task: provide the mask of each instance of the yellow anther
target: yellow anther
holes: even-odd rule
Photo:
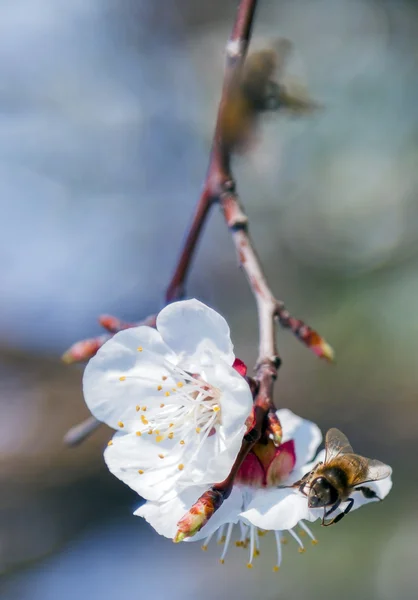
[[[124,427],[124,423],[121,421],[119,421],[118,424],[119,427],[122,428]]]
[[[158,430],[154,430],[154,434],[158,436],[160,433],[160,431]]]
[[[185,443],[185,441],[184,440],[180,440],[180,445],[184,445]]]
[[[141,415],[141,419],[142,423],[146,425],[147,423],[148,425],[148,421],[144,415]]]
[[[108,446],[112,446],[113,445],[113,441],[111,439],[107,444]]]
[[[224,544],[226,540],[226,536],[222,536],[218,542],[218,544]]]
[[[173,431],[172,433],[171,431],[168,435],[169,440],[170,439],[173,439],[174,435]]]
[[[201,431],[201,430],[198,426],[195,430],[198,435]]]
[[[224,559],[219,559],[220,564],[222,565],[226,562],[225,561]]]
[[[258,528],[258,533],[259,537],[261,537],[265,536],[267,532],[265,530],[259,529]]]
[[[143,351],[143,347],[141,346],[140,345],[137,349],[138,352],[142,352]]]
[[[142,409],[143,412],[146,412],[147,411],[147,407],[145,406],[143,406]]]
[[[248,569],[252,569],[253,567],[252,563],[247,563],[247,567]]]
[[[162,385],[158,385],[157,390],[160,391],[162,390]]]
[[[306,536],[306,532],[303,530],[299,530],[299,532],[298,532],[301,537],[305,537]]]
[[[181,386],[182,388],[184,384],[182,382],[178,382],[177,385],[177,387],[181,388]]]
[[[153,433],[152,427],[151,429],[149,429],[147,433],[150,435],[154,434]]]
[[[144,474],[144,471],[140,469],[139,468],[138,472],[140,475]]]
[[[278,572],[280,568],[278,565],[275,565],[272,570],[274,571],[272,572]]]
[[[311,540],[312,545],[316,545],[320,542],[316,539],[312,539],[314,540]]]
[[[164,381],[167,380],[167,376],[162,376],[162,380]]]
[[[208,546],[206,545],[202,545],[201,548],[203,551],[207,551],[208,550]]]
[[[166,405],[163,403],[162,403],[160,404],[160,408],[162,408]]]
[[[126,376],[122,376],[120,377],[119,378],[120,381],[125,381],[126,380]]]
[[[240,541],[236,541],[235,544],[236,547],[240,547],[242,546],[242,542]]]
[[[183,465],[182,463],[178,465],[178,468],[181,472],[184,468],[184,463]]]
[[[288,543],[288,539],[284,537],[282,538],[281,539],[281,543],[284,544],[284,545]]]
[[[178,390],[176,388],[172,388],[172,392],[176,392]]]
[[[169,425],[169,429],[170,428],[174,427],[174,423],[170,423]]]
[[[165,394],[165,397],[169,397],[170,396],[170,392],[166,391],[168,392],[165,392],[164,396]]]
[[[260,551],[257,549],[255,549],[254,553],[254,557],[256,557],[260,556]]]
[[[299,547],[298,552],[301,554],[305,553],[305,551],[306,551],[304,547]]]
[[[136,434],[139,438],[142,434],[141,431],[137,431]]]
[[[164,440],[164,436],[160,435],[159,434],[156,438],[156,442],[158,443]]]
[[[160,459],[162,459],[166,456],[164,454],[160,454],[158,455]]]
[[[214,413],[215,412],[219,412],[221,409],[219,405],[215,405],[213,408]]]
[[[138,404],[136,407],[136,408],[137,413],[140,409],[140,407]]]

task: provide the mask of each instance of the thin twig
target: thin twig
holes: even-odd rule
[[[231,160],[234,149],[227,141],[223,128],[225,111],[231,108],[230,101],[239,82],[246,56],[258,0],[240,0],[235,22],[226,51],[226,67],[208,169],[200,197],[173,275],[165,294],[166,303],[181,299],[185,294],[185,286],[195,252],[211,207],[216,201],[220,204],[235,244],[240,263],[246,275],[256,300],[259,324],[259,351],[256,369],[257,390],[255,396],[254,429],[244,438],[241,450],[228,478],[213,488],[222,491],[225,499],[230,493],[236,472],[248,453],[267,427],[276,443],[281,443],[281,427],[275,414],[273,400],[273,387],[280,361],[277,350],[275,325],[276,319],[283,327],[288,328],[320,357],[332,359],[332,349],[320,336],[301,321],[290,316],[282,303],[276,299],[270,290],[248,232],[248,220],[240,205],[231,168]],[[85,361],[91,358],[112,335],[120,330],[139,325],[155,326],[156,315],[152,315],[137,323],[125,323],[117,318],[109,316],[101,317],[98,321],[111,333],[75,343],[63,356],[63,360],[68,363]],[[70,441],[75,439],[78,444],[95,430],[97,422],[91,417],[71,430],[65,438]]]
[[[64,437],[64,442],[67,446],[74,447],[80,444],[96,430],[96,429],[103,424],[94,417],[95,416],[90,416],[84,421],[79,424],[74,426],[68,431]]]
[[[220,204],[228,227],[231,233],[240,263],[248,281],[256,301],[259,325],[259,348],[256,366],[256,380],[258,384],[254,399],[254,426],[244,437],[241,448],[229,474],[225,480],[214,485],[200,497],[190,510],[178,523],[178,531],[173,541],[178,542],[197,532],[230,495],[236,475],[249,452],[268,430],[277,445],[281,442],[282,432],[280,422],[276,416],[273,395],[274,384],[280,364],[276,340],[276,320],[293,331],[307,346],[313,346],[316,353],[325,358],[331,359],[331,349],[321,337],[301,322],[294,319],[290,322],[291,317],[285,310],[283,304],[275,298],[268,284],[259,259],[248,232],[248,218],[241,208],[231,167],[232,150],[223,140],[221,125],[231,86],[242,68],[250,40],[253,20],[258,0],[241,0],[231,38],[227,46],[227,63],[222,96],[219,108],[208,172],[204,190],[210,190],[211,194]],[[193,515],[193,529],[190,529],[191,517]]]

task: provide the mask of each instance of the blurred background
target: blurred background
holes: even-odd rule
[[[0,7],[0,283],[0,595],[3,600],[109,600],[120,596],[202,600],[211,598],[274,599],[325,598],[416,599],[418,588],[417,444],[418,146],[418,6],[403,0],[260,0],[253,46],[260,48],[283,35],[295,44],[284,78],[308,87],[311,96],[326,108],[315,114],[297,119],[275,114],[262,121],[257,148],[236,161],[235,171],[253,235],[273,289],[292,312],[318,330],[335,347],[337,362],[333,367],[319,361],[286,332],[278,333],[283,364],[276,387],[276,403],[317,422],[324,431],[332,425],[342,428],[360,453],[377,457],[394,466],[394,490],[383,504],[363,509],[329,530],[313,527],[321,543],[300,556],[292,540],[286,547],[280,574],[270,572],[275,560],[273,540],[265,536],[256,568],[248,572],[242,550],[232,548],[223,567],[218,564],[219,548],[213,542],[207,553],[197,552],[201,544],[172,545],[132,515],[139,499],[105,470],[101,451],[112,433],[104,428],[76,450],[63,447],[62,438],[68,428],[87,416],[80,388],[82,368],[62,366],[59,357],[75,340],[100,334],[97,315],[110,312],[130,321],[158,311],[204,176],[222,78],[224,49],[235,13],[237,0],[2,0]],[[237,355],[252,365],[256,357],[257,323],[253,298],[237,266],[232,244],[219,212],[214,210],[195,261],[188,292],[219,310],[230,321]]]

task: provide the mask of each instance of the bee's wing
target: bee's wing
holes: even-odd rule
[[[350,444],[346,436],[342,432],[335,428],[328,429],[326,436],[325,444],[326,454],[324,463],[329,463],[330,461],[343,454],[353,453],[353,449]]]
[[[283,76],[288,59],[293,50],[293,46],[291,41],[285,38],[279,38],[273,42],[273,49],[276,53],[276,72],[279,79]]]
[[[368,459],[364,457],[357,457],[361,460],[361,464],[364,465],[364,469],[360,469],[357,475],[352,483],[353,486],[357,486],[369,482],[382,480],[391,475],[392,471],[391,467],[385,464],[378,460],[372,459]]]

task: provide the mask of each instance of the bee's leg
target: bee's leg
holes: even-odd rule
[[[280,486],[279,485],[280,489],[285,489],[290,488],[297,489],[306,496],[307,495],[304,491],[305,486],[308,479],[312,472],[308,472],[299,480],[295,482],[291,485],[285,486]]]
[[[352,508],[354,503],[354,499],[349,497],[348,501],[348,505],[347,506],[342,513],[338,514],[335,518],[330,521],[326,523],[324,523],[324,519],[323,519],[322,523],[324,526],[328,526],[334,524],[335,524],[340,521],[343,517],[349,513]],[[329,514],[329,510],[328,513],[324,513],[324,518],[326,514]]]
[[[341,503],[341,501],[339,498],[335,503],[335,504],[331,506],[331,508],[327,510],[325,509],[324,508],[324,512],[321,525],[322,524],[324,526],[330,525],[333,521],[329,522],[326,522],[325,519],[327,517],[338,508]]]
[[[293,488],[291,489],[296,489],[301,493],[306,496],[309,495],[304,491],[306,484],[306,480],[304,477],[303,479],[296,481],[294,484],[286,486],[278,486],[280,490],[281,489],[288,489]]]
[[[376,492],[371,489],[370,488],[361,486],[356,488],[355,489],[362,492],[365,498],[369,499],[373,499],[375,498],[379,500],[380,501],[384,500],[378,496],[377,496]]]

